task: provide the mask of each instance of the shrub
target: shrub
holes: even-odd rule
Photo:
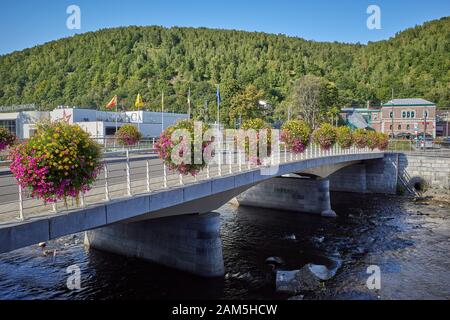
[[[292,152],[297,154],[304,152],[310,140],[311,134],[311,129],[309,125],[305,122],[301,120],[290,120],[283,125],[281,129],[281,141],[285,143],[288,149]]]
[[[53,123],[38,123],[36,134],[27,141],[14,147],[10,154],[11,163],[10,168],[13,174],[23,188],[29,190],[33,198],[43,199],[45,203],[57,201],[61,199],[67,200],[67,197],[73,197],[78,199],[79,193],[88,191],[96,178],[101,167],[100,158],[100,146],[90,138],[88,134],[77,125],[71,125],[65,122],[57,122]]]
[[[349,127],[345,126],[341,126],[336,129],[337,138],[337,142],[341,148],[345,149],[349,149],[352,146],[353,142],[353,136],[351,131]]]
[[[117,139],[119,143],[120,144],[124,146],[131,146],[136,144],[141,140],[142,136],[142,135],[139,131],[135,126],[131,124],[128,124],[123,126],[117,131],[116,136]]]
[[[336,140],[336,128],[328,123],[323,123],[319,128],[314,131],[313,136],[313,142],[319,144],[322,150],[328,150],[335,144]]]
[[[5,128],[0,128],[0,151],[2,151],[8,147],[12,146],[14,144],[15,140],[15,136],[9,132],[10,131]]]
[[[154,145],[157,151],[159,156],[171,171],[176,171],[181,174],[186,175],[190,174],[195,177],[207,164],[203,156],[204,149],[212,142],[202,142],[202,163],[194,163],[199,161],[195,161],[194,146],[194,141],[203,141],[203,134],[210,128],[206,124],[202,124],[201,134],[195,135],[194,124],[194,120],[182,120],[173,126],[169,127],[160,135],[160,140]],[[186,163],[184,162],[178,163],[177,159],[172,158],[173,149],[177,146],[177,142],[181,145],[178,156],[182,158],[184,154],[190,147],[191,155],[190,163]],[[181,141],[182,137],[177,141],[173,134],[178,130],[187,130],[190,135],[191,145],[188,146]]]
[[[271,130],[272,128],[270,124],[259,118],[254,118],[256,119],[251,119],[244,122],[241,127],[244,130],[256,130],[256,146],[257,144],[256,158],[254,155],[249,161],[254,164],[259,165],[263,163],[260,153],[260,149],[259,147],[262,142],[260,139],[260,131],[266,129],[267,131],[267,137],[266,141],[267,151],[267,156],[270,156],[271,152]],[[245,138],[245,153],[250,157],[250,143],[249,138]]]

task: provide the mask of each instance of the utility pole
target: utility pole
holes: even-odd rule
[[[450,137],[449,136],[449,112],[447,111],[445,120],[446,122],[446,138]]]
[[[424,125],[423,142],[423,149],[425,152],[426,148],[426,140],[427,124],[427,117],[428,115],[426,107],[424,107]]]
[[[391,112],[391,131],[392,139],[394,139],[394,114],[395,116],[394,109],[394,102],[393,104],[394,96],[394,90],[392,87],[391,107],[392,105]]]

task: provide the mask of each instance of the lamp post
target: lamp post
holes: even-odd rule
[[[427,124],[427,119],[428,115],[426,107],[424,107],[424,125],[423,142],[423,149],[425,152],[426,148],[426,140]]]

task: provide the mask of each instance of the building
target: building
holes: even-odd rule
[[[436,120],[437,121],[436,128],[436,135],[439,137],[449,137],[450,135],[450,110],[439,110],[437,111]]]
[[[350,126],[358,128],[371,128],[376,131],[385,133],[398,138],[410,138],[419,135],[423,135],[426,131],[426,135],[435,138],[436,136],[436,105],[429,101],[422,99],[395,99],[379,106],[370,106],[360,109],[351,108],[342,110],[342,115],[344,119]]]
[[[71,124],[77,124],[87,132],[94,138],[100,138],[111,137],[115,135],[117,129],[126,124],[132,124],[139,128],[144,138],[152,138],[159,137],[163,129],[173,125],[179,120],[188,118],[187,114],[164,113],[158,112],[137,111],[117,112],[107,112],[88,109],[59,107],[50,112],[32,111],[25,111],[5,113],[0,113],[0,127],[5,127],[20,139],[28,139],[34,134],[37,122],[44,120],[56,121],[63,120]]]

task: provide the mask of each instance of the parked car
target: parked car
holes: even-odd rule
[[[421,139],[419,144],[420,148],[431,149],[432,149],[434,145],[433,140],[432,138],[428,138],[428,137],[424,139]]]

